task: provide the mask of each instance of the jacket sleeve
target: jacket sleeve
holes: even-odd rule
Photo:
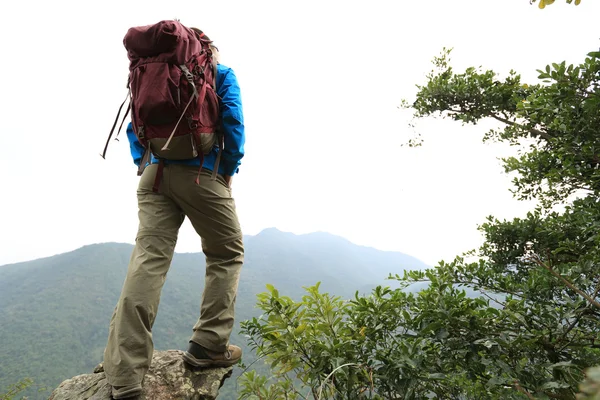
[[[144,148],[139,142],[133,130],[131,122],[129,123],[126,130],[128,141],[129,139],[131,154],[135,165],[139,166],[144,153]]]
[[[239,167],[244,154],[245,135],[243,114],[240,89],[235,73],[229,68],[222,68],[225,70],[220,71],[223,75],[220,83],[217,88],[217,93],[220,98],[220,108],[224,138],[224,149],[221,158],[222,171],[226,175],[232,176],[239,171]]]

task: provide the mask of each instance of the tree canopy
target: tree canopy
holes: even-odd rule
[[[538,70],[540,82],[533,84],[522,83],[520,75],[512,70],[505,79],[500,79],[494,71],[471,68],[456,74],[449,63],[450,50],[445,49],[440,57],[434,59],[435,70],[429,74],[427,83],[419,87],[417,98],[411,106],[415,109],[415,116],[420,118],[432,115],[442,115],[467,124],[475,124],[485,118],[492,118],[505,124],[504,128],[487,132],[483,139],[507,142],[516,146],[523,145],[519,156],[504,159],[505,172],[516,172],[519,177],[514,180],[515,192],[520,199],[540,199],[547,206],[565,201],[571,194],[583,192],[587,194],[597,196],[600,190],[600,150],[597,137],[600,125],[598,85],[598,75],[600,71],[599,52],[592,53],[579,65],[567,65],[563,62],[547,65],[544,69]]]
[[[418,119],[438,115],[471,125],[486,119],[497,120],[502,127],[481,134],[483,139],[511,143],[518,151],[516,155],[503,160],[505,171],[515,174],[513,192],[518,199],[538,199],[540,206],[523,218],[500,220],[491,216],[479,227],[486,241],[480,248],[430,269],[413,271],[394,277],[400,288],[377,287],[371,294],[347,301],[319,292],[318,286],[310,287],[299,302],[282,295],[273,287],[259,297],[258,306],[265,314],[242,324],[251,344],[273,369],[272,379],[248,373],[243,379],[242,399],[310,398],[319,399],[471,399],[593,399],[598,389],[598,370],[587,370],[600,362],[600,273],[600,97],[600,53],[591,53],[577,66],[558,61],[539,70],[539,81],[527,85],[514,70],[502,79],[493,71],[474,67],[455,73],[449,59],[448,49],[434,59],[434,68],[418,91],[414,101],[406,104]],[[561,212],[552,208],[561,204]]]

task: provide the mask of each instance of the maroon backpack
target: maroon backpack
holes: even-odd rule
[[[119,132],[130,109],[133,129],[140,143],[146,149],[137,174],[141,174],[152,153],[160,159],[175,160],[191,159],[200,156],[202,167],[203,156],[212,150],[217,141],[222,149],[222,139],[218,133],[219,121],[219,102],[215,91],[216,63],[213,58],[210,42],[201,31],[187,28],[178,21],[168,20],[152,25],[130,28],[124,38],[124,44],[130,61],[128,86],[129,92],[126,100],[122,103],[110,133],[102,156],[105,157],[106,151],[124,105],[129,98],[129,105],[119,127]],[[212,178],[216,176],[220,156],[217,158]],[[160,162],[159,172],[162,173],[162,162]],[[157,173],[157,182],[161,179]]]

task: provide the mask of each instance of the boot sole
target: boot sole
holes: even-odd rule
[[[184,361],[191,365],[195,367],[229,367],[239,362],[240,358],[232,360],[223,360],[201,359],[196,359],[193,355],[186,351],[183,355]]]

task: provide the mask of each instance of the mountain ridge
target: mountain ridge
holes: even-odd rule
[[[401,254],[408,257],[412,257],[420,263],[424,262],[415,257],[399,251],[391,250],[383,250],[372,246],[362,245],[354,242],[340,235],[332,234],[325,231],[317,231],[299,234],[281,230],[275,227],[268,227],[270,228],[265,228],[256,234],[252,235],[244,235],[244,240],[253,240],[253,239],[274,233],[282,234],[291,237],[297,237],[295,238],[324,236],[337,239],[341,243],[346,243],[361,248],[375,250],[384,253],[388,253]],[[25,260],[3,264],[0,264],[0,269],[6,267],[17,264],[30,263],[42,260],[46,260],[51,258],[68,254],[93,246],[102,245],[121,245],[132,246],[135,244],[126,242],[107,241],[105,242],[98,242],[86,244],[64,252],[32,259]],[[177,252],[176,250],[175,254],[202,254],[202,251],[191,251]]]
[[[90,372],[101,359],[107,337],[109,320],[120,293],[133,245],[127,243],[107,242],[86,245],[72,251],[35,260],[4,265],[0,270],[0,387],[0,393],[10,384],[28,376],[51,389],[64,380],[79,374]],[[297,235],[270,229],[262,235],[248,236],[246,242],[246,260],[242,269],[236,308],[236,324],[231,342],[245,347],[245,339],[239,335],[239,322],[260,315],[255,307],[257,294],[264,291],[267,283],[274,285],[281,294],[298,299],[304,294],[303,288],[321,282],[321,290],[350,299],[356,291],[367,293],[377,284],[390,285],[385,279],[391,273],[401,273],[405,269],[426,268],[425,264],[410,256],[397,252],[386,252],[354,244],[341,237],[324,233]],[[185,349],[198,314],[204,282],[204,254],[198,253],[175,253],[165,284],[153,333],[156,350]],[[235,388],[229,387],[219,396],[221,400],[234,399]],[[32,390],[26,393],[30,400],[42,399],[43,395]],[[245,363],[249,364],[255,359],[246,347]]]

